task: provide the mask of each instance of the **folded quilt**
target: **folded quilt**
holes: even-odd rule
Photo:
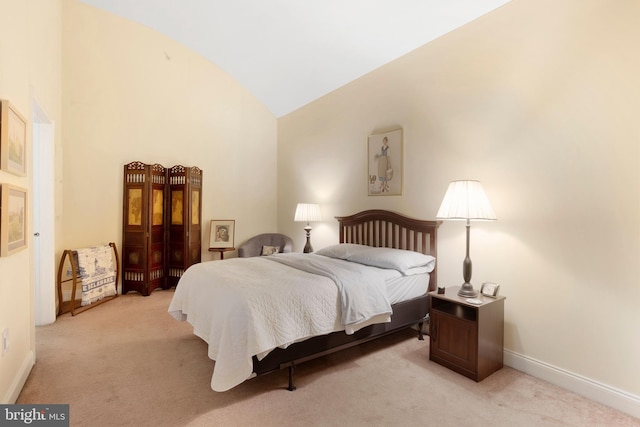
[[[116,276],[113,261],[112,249],[110,245],[99,246],[77,249],[78,274],[82,281],[82,297],[81,306],[85,306],[109,296],[117,294],[115,283]]]

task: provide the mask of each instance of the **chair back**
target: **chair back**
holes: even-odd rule
[[[293,247],[293,242],[291,238],[283,234],[277,233],[263,233],[249,239],[242,245],[238,248],[238,257],[252,257],[261,255],[263,246],[276,246],[280,248],[280,252],[291,252]]]

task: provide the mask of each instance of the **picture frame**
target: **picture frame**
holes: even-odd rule
[[[211,220],[210,224],[210,228],[209,249],[221,249],[234,248],[235,230],[235,220]]]
[[[482,287],[481,285],[480,293],[484,296],[486,296],[492,298],[497,298],[500,285],[496,283],[490,282],[483,282]]]
[[[367,141],[368,155],[368,196],[401,195],[403,190],[403,131],[401,128],[381,133],[377,133],[369,136]]]
[[[0,169],[18,176],[26,176],[27,146],[26,139],[27,121],[8,100],[0,100]]]
[[[8,256],[23,249],[27,248],[28,243],[27,236],[27,190],[10,184],[0,184],[0,257]]]

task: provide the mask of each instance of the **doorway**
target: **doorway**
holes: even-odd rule
[[[32,173],[33,181],[32,185],[33,203],[33,266],[34,288],[34,316],[36,325],[43,325],[53,323],[56,319],[55,251],[55,220],[54,186],[55,174],[55,137],[54,125],[37,101],[33,98],[32,119]]]

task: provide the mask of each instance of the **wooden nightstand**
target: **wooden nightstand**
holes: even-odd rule
[[[430,293],[430,359],[478,382],[503,367],[504,297],[491,298],[480,295],[476,297],[484,302],[479,305],[468,303],[466,299],[457,295],[459,287],[448,287],[442,295],[434,291]]]

